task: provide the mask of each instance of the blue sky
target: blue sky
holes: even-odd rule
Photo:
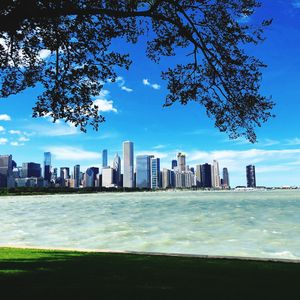
[[[247,22],[255,22],[262,18],[274,18],[273,25],[266,30],[267,41],[248,52],[262,59],[269,66],[264,72],[262,88],[263,94],[272,96],[276,104],[274,111],[276,117],[257,129],[258,143],[253,145],[244,140],[229,140],[228,136],[214,128],[212,120],[208,119],[202,107],[194,102],[184,106],[175,103],[172,107],[162,108],[167,93],[166,84],[160,77],[160,72],[168,67],[170,63],[174,63],[174,58],[164,58],[158,66],[145,57],[144,40],[136,46],[120,44],[121,49],[130,51],[133,63],[129,71],[120,71],[117,83],[107,83],[97,99],[106,120],[98,133],[89,128],[88,133],[82,133],[70,125],[60,122],[54,125],[48,118],[32,119],[31,115],[35,100],[40,92],[39,88],[27,90],[20,94],[4,99],[0,99],[0,154],[13,154],[13,159],[20,165],[24,162],[32,161],[42,163],[44,151],[51,151],[53,167],[68,166],[72,167],[79,162],[84,172],[86,167],[100,165],[102,148],[108,149],[110,161],[117,151],[122,156],[122,141],[129,140],[134,141],[135,155],[144,153],[153,154],[161,158],[163,167],[170,167],[170,161],[175,158],[178,151],[186,153],[188,163],[192,166],[217,159],[221,167],[228,167],[232,186],[245,184],[245,165],[255,163],[257,171],[257,184],[270,186],[280,185],[300,185],[300,124],[299,120],[300,104],[299,98],[300,92],[300,55],[300,1],[288,0],[263,0],[263,7]],[[179,61],[184,58],[183,54],[179,54],[175,59]]]

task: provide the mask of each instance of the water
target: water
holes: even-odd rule
[[[120,193],[111,193],[76,195],[13,196],[0,198],[0,246],[8,245],[15,246],[60,247],[79,249],[103,249],[215,255],[224,255],[278,258],[300,259],[300,191],[233,192],[189,192]]]

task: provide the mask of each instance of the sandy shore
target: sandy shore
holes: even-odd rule
[[[184,257],[206,259],[223,259],[234,260],[253,261],[270,262],[274,262],[293,263],[300,264],[300,260],[294,259],[269,258],[252,257],[240,256],[217,256],[190,254],[174,253],[154,252],[132,251],[126,251],[106,249],[88,249],[82,248],[78,249],[63,247],[37,247],[22,245],[18,245],[6,244],[4,245],[0,245],[0,251],[2,247],[3,248],[31,249],[36,250],[60,251],[84,252],[91,253],[112,253],[127,254],[144,255],[157,256],[180,257]]]

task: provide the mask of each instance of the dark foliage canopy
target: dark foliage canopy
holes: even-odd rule
[[[62,119],[73,123],[84,131],[89,123],[96,129],[105,118],[99,114],[98,107],[94,105],[92,99],[99,94],[105,82],[117,80],[116,68],[129,69],[131,62],[129,55],[116,52],[112,48],[112,41],[121,38],[130,43],[137,43],[140,36],[150,31],[146,52],[147,57],[157,63],[164,56],[174,56],[179,48],[184,48],[188,57],[188,62],[165,70],[161,77],[167,81],[168,93],[164,105],[169,106],[178,101],[183,104],[193,101],[200,103],[206,108],[207,114],[215,120],[215,126],[233,138],[244,136],[252,142],[256,140],[255,129],[272,116],[270,111],[275,103],[260,94],[261,71],[265,66],[260,60],[247,54],[244,48],[249,44],[257,44],[264,40],[263,33],[264,27],[269,25],[271,21],[263,21],[257,28],[241,21],[244,17],[250,17],[261,4],[255,0],[150,0],[146,1],[132,0],[58,0],[54,1],[38,0],[0,0],[0,97],[6,97],[38,84],[43,85],[43,92],[38,98],[33,111],[33,117],[49,115],[55,120]],[[46,49],[52,53],[47,60],[43,59],[41,53]]]

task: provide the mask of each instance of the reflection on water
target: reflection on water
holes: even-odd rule
[[[234,255],[259,257],[300,258],[300,191],[236,192],[189,192],[110,193],[79,195],[24,196],[6,197],[0,198],[0,245],[17,245],[95,249],[127,250],[218,255]]]

